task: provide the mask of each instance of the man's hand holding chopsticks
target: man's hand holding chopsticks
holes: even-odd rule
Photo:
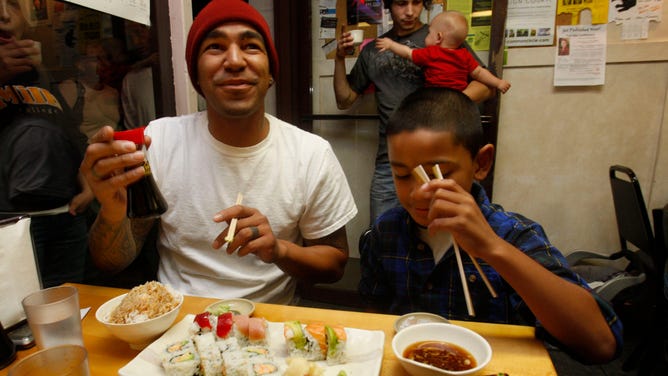
[[[281,249],[278,241],[274,234],[267,217],[256,209],[239,204],[236,204],[215,214],[213,221],[219,223],[226,222],[230,225],[226,228],[217,236],[212,245],[213,249],[219,249],[227,242],[227,246],[226,253],[231,254],[236,251],[238,256],[242,257],[251,254],[255,254],[258,258],[267,263],[272,263],[281,258]],[[232,222],[236,219],[236,225],[232,227]],[[230,234],[231,229],[234,233]]]

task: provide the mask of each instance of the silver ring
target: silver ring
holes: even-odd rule
[[[258,227],[254,226],[250,226],[249,229],[250,229],[252,233],[251,236],[251,240],[254,240],[260,237],[260,233]]]

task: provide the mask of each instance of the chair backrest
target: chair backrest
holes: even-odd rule
[[[633,244],[643,255],[641,261],[635,260],[639,265],[634,265],[641,268],[648,272],[653,272],[654,235],[640,185],[635,173],[628,167],[614,165],[609,168],[610,181],[618,229],[623,255],[630,258],[634,261],[633,250],[629,250],[628,243]]]
[[[656,264],[659,268],[664,265],[668,256],[668,204],[664,208],[657,208],[652,210],[654,229],[654,239],[655,243],[654,260]]]

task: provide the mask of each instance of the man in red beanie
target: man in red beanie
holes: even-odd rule
[[[183,293],[224,298],[245,297],[254,300],[287,304],[294,302],[296,279],[308,282],[333,282],[341,278],[348,256],[345,224],[358,213],[345,176],[329,144],[324,140],[265,113],[264,98],[278,71],[277,55],[267,23],[256,10],[242,0],[212,0],[196,17],[188,35],[186,53],[188,70],[193,86],[206,100],[207,110],[199,113],[155,120],[144,130],[152,141],[147,153],[136,151],[135,144],[112,140],[112,128],[105,128],[92,138],[81,168],[102,207],[90,233],[90,250],[98,267],[111,271],[123,269],[135,258],[149,229],[157,222],[159,226],[158,249],[160,257],[158,279]],[[136,166],[147,156],[154,177],[169,206],[159,221],[126,218],[126,187],[144,176],[144,169]],[[236,231],[230,231],[232,220],[236,218]],[[241,204],[237,199],[239,192],[244,197]]]

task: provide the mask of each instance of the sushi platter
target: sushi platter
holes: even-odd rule
[[[347,341],[343,361],[339,364],[331,364],[323,360],[315,362],[324,370],[324,376],[336,376],[342,370],[348,375],[379,375],[381,367],[385,335],[384,331],[373,331],[351,328],[344,328]],[[120,376],[168,375],[163,367],[164,352],[171,344],[188,338],[192,334],[193,322],[197,316],[188,314],[158,339],[152,343],[142,351],[119,371]],[[267,347],[273,356],[274,360],[280,368],[284,368],[290,352],[284,336],[284,322],[266,322],[266,339]]]

